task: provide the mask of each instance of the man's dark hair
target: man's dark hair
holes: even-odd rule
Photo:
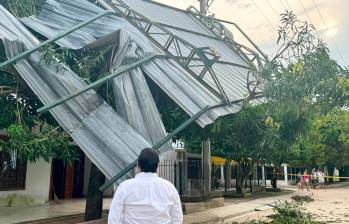
[[[138,158],[138,164],[141,170],[141,172],[148,172],[156,173],[157,167],[158,169],[159,160],[159,156],[157,151],[151,148],[146,148],[142,150]]]

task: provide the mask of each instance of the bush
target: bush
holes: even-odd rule
[[[278,202],[274,208],[275,214],[269,216],[270,220],[271,221],[252,220],[248,222],[244,223],[247,224],[318,224],[322,223],[320,222],[315,221],[313,216],[304,209],[301,205],[301,203],[295,201],[289,202],[285,201],[283,202]]]
[[[271,216],[272,220],[269,224],[318,224],[319,222],[314,221],[314,220],[313,216],[309,213],[302,207],[300,203],[296,202],[290,202],[284,201],[286,202],[279,202],[274,208],[275,214]]]

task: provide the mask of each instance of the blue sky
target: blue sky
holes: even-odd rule
[[[215,0],[210,9],[211,13],[215,14],[216,17],[237,23],[266,53],[271,54],[275,53],[276,49],[277,31],[277,26],[279,23],[279,14],[286,9],[292,10],[301,20],[306,20],[315,25],[317,29],[321,39],[327,44],[331,52],[331,56],[343,66],[349,66],[349,0],[258,0]],[[197,0],[156,0],[160,2],[180,8],[185,9],[189,6],[193,5],[198,8],[199,4]]]

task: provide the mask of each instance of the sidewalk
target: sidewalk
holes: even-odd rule
[[[67,216],[78,216],[84,213],[85,209],[85,199],[78,199],[76,200],[70,200],[55,202],[51,202],[47,204],[42,205],[33,207],[0,207],[0,224],[6,224],[26,222],[34,220],[47,219],[58,217]],[[103,202],[103,209],[109,209],[110,204],[112,199],[106,197]]]
[[[280,200],[289,200],[291,196],[301,193],[299,192],[295,192],[284,195],[268,196],[273,193],[266,193],[255,196],[244,198],[225,199],[225,206],[185,215],[184,218],[184,224],[201,223],[213,223],[224,220],[224,222],[231,223],[234,221],[245,221],[251,219],[258,219],[259,214],[261,213],[265,214],[272,211],[271,205]],[[45,205],[35,207],[17,208],[0,208],[0,224],[5,224],[25,222],[36,220],[53,218],[52,220],[43,222],[32,222],[35,223],[47,223],[54,224],[59,223],[64,224],[82,222],[85,208],[85,200],[72,200],[68,201],[61,201],[57,203],[52,203]],[[71,221],[67,222],[63,222],[61,218],[63,216],[70,216],[74,217],[75,222]],[[330,189],[347,186],[349,182],[329,186]],[[104,209],[109,209],[111,199],[104,199]],[[100,220],[97,224],[106,224],[106,220]],[[297,189],[292,187],[292,191]]]
[[[287,194],[268,197],[258,198],[231,199],[226,199],[225,206],[218,208],[210,209],[206,211],[189,214],[184,217],[184,224],[205,223],[215,223],[224,221],[229,220],[236,221],[239,217],[243,217],[254,213],[257,211],[263,211],[272,210],[272,207],[269,205],[274,205],[276,201],[283,200],[289,200],[292,196],[296,194],[295,192]],[[237,199],[240,202],[236,202]]]
[[[83,218],[82,214],[84,213],[85,207],[85,200],[74,200],[55,202],[49,204],[33,207],[11,208],[0,208],[0,224],[5,224],[27,222],[34,220],[39,220],[50,219],[52,220],[38,221],[31,222],[37,224],[48,223],[52,224],[59,223],[66,224],[67,223],[71,224],[72,223],[82,222]],[[261,196],[244,198],[225,199],[225,206],[220,208],[210,209],[206,211],[189,214],[184,216],[184,224],[195,223],[206,223],[218,220],[234,217],[252,212],[256,209],[264,210],[272,208],[266,204],[272,203],[277,200],[284,200],[290,197],[290,194],[287,195],[257,198]],[[108,210],[111,202],[110,198],[104,199],[104,209]],[[63,222],[61,217],[68,216],[73,220],[67,222]],[[107,220],[102,220],[97,223],[105,224]]]

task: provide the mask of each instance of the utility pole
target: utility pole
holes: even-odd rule
[[[203,189],[204,197],[208,197],[210,196],[211,188],[211,168],[212,170],[211,163],[211,155],[210,144],[210,140],[211,139],[207,138],[203,140],[202,141],[202,152],[201,150],[202,158],[202,164],[203,184]],[[207,0],[199,0],[200,2],[200,13],[205,16],[207,15],[207,9],[208,5],[207,4]]]
[[[202,15],[207,15],[207,0],[199,0],[200,2],[200,11]]]

